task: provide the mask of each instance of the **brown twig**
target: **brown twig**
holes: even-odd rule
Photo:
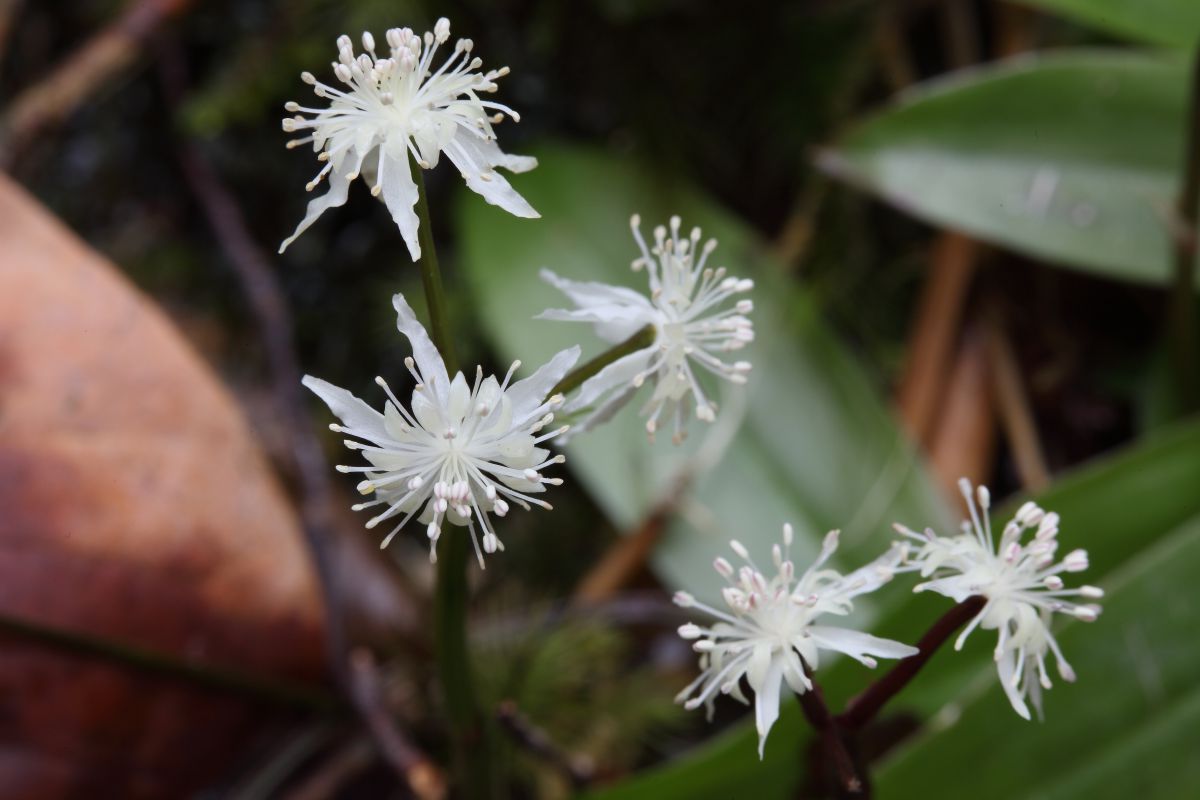
[[[266,256],[251,235],[237,203],[193,144],[182,142],[179,147],[179,159],[186,178],[238,278],[255,319],[268,361],[275,412],[287,421],[294,470],[298,479],[302,528],[317,571],[324,598],[328,658],[333,671],[388,760],[411,785],[415,779],[395,756],[402,751],[405,739],[392,720],[375,705],[366,705],[374,661],[370,653],[360,648],[351,653],[351,640],[346,627],[349,602],[341,559],[346,550],[338,550],[334,521],[334,494],[326,459],[304,408],[299,363],[292,344],[293,324],[283,290]],[[160,63],[164,89],[175,105],[181,100],[186,82],[183,63],[171,48],[166,48]]]
[[[826,704],[820,686],[813,680],[811,689],[797,696],[805,718],[819,735],[818,744],[832,765],[837,781],[838,796],[864,798],[870,797],[870,787],[860,775],[846,746],[837,719],[833,717]],[[812,676],[812,671],[805,662],[804,667],[806,675]]]
[[[943,391],[949,377],[954,346],[961,324],[972,279],[981,247],[974,241],[957,233],[943,233],[937,239],[932,252],[930,267],[914,316],[908,342],[906,361],[897,392],[898,414],[914,441],[928,447],[932,436],[933,423],[940,411]]]
[[[929,447],[929,465],[948,497],[957,497],[958,480],[965,476],[977,483],[986,483],[991,473],[996,440],[996,422],[986,338],[980,325],[972,324],[967,328],[944,393],[932,442]]]
[[[378,666],[372,653],[364,648],[356,648],[349,655],[349,687],[356,706],[360,711],[381,753],[397,774],[401,775],[416,797],[422,800],[441,800],[446,794],[445,781],[440,771],[424,754],[417,750],[397,726],[388,709]]]
[[[371,766],[377,760],[377,749],[370,739],[360,735],[341,745],[319,763],[303,781],[284,795],[285,800],[325,800],[336,795],[337,791],[348,781]]]
[[[962,68],[980,61],[980,53],[978,23],[973,3],[956,0],[943,0],[940,6],[940,12],[944,47],[949,64],[956,69]]]
[[[132,64],[155,32],[190,6],[192,0],[131,0],[118,18],[100,31],[63,61],[48,76],[16,97],[0,122],[0,168],[8,169],[16,162],[20,154],[38,135],[67,117],[101,87]]]
[[[561,772],[576,790],[586,788],[594,778],[594,765],[589,757],[569,754],[553,742],[547,734],[522,714],[514,701],[506,700],[499,704],[496,714],[500,727],[510,736],[517,745]]]
[[[664,500],[652,510],[634,532],[619,537],[606,552],[581,579],[572,596],[572,606],[594,605],[606,601],[626,587],[644,567],[650,555],[665,532],[676,507],[689,482],[686,475],[679,478]]]
[[[1007,334],[997,312],[987,315],[988,340],[995,398],[1001,420],[1023,488],[1035,494],[1049,485],[1050,477],[1018,363]]]
[[[0,0],[0,63],[2,63],[6,54],[6,50],[14,22],[20,10],[23,0]]]
[[[918,650],[917,654],[901,660],[890,670],[847,704],[846,709],[835,718],[840,729],[851,732],[860,730],[876,716],[884,705],[898,693],[913,679],[945,641],[963,625],[981,611],[986,601],[983,597],[973,596],[958,604],[936,621],[917,643]]]

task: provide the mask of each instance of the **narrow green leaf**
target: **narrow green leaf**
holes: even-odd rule
[[[1017,0],[1021,3],[1049,11],[1122,37],[1157,45],[1185,48],[1194,48],[1200,41],[1200,4],[1190,0]]]
[[[818,159],[824,170],[881,197],[911,215],[1039,258],[1110,277],[1151,284],[1166,284],[1170,274],[1168,227],[1182,155],[1187,70],[1184,58],[1118,51],[1070,51],[1022,58],[961,73],[922,86],[862,125]]]

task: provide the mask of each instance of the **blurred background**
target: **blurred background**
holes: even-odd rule
[[[497,96],[522,114],[497,129],[505,152],[538,155],[539,169],[511,180],[544,219],[516,220],[469,193],[449,164],[425,174],[461,361],[501,372],[514,357],[530,365],[577,341],[590,356],[602,349],[585,327],[530,319],[563,300],[537,279],[537,269],[640,288],[627,219],[636,211],[651,226],[676,213],[720,240],[716,260],[756,283],[754,380],[746,393],[723,392],[719,420],[679,447],[649,442],[632,406],[611,427],[573,441],[554,511],[511,515],[501,533],[509,549],[473,575],[472,638],[505,767],[495,796],[637,798],[822,797],[830,788],[796,708],[787,708],[759,763],[743,707],[720,703],[713,725],[671,703],[696,669],[668,597],[677,587],[712,596],[711,560],[735,536],[764,556],[788,519],[811,554],[828,528],[844,530],[839,565],[851,569],[886,548],[893,520],[951,531],[961,514],[953,483],[965,475],[1014,503],[1031,496],[1062,515],[1063,546],[1090,549],[1089,581],[1110,592],[1101,621],[1060,633],[1080,681],[1051,691],[1042,725],[1016,719],[996,685],[986,637],[938,658],[858,743],[880,797],[1184,797],[1200,790],[1200,614],[1191,577],[1200,562],[1200,435],[1194,263],[1200,176],[1200,105],[1192,68],[1200,21],[1195,0],[803,0],[798,2],[273,0],[0,0],[0,402],[0,795],[7,797],[443,797],[448,750],[432,671],[427,540],[406,529],[383,554],[350,507],[354,481],[330,468],[347,460],[324,408],[301,394],[299,375],[314,374],[380,404],[375,374],[410,390],[389,295],[403,291],[424,314],[419,278],[385,209],[359,184],[286,252],[274,252],[302,216],[317,163],[308,149],[284,149],[283,103],[310,100],[302,69],[329,81],[336,36],[408,25],[421,32],[446,15],[489,67],[511,66]],[[945,608],[899,580],[858,610],[873,632],[912,642]],[[872,678],[860,665],[836,662],[818,677],[838,707]]]

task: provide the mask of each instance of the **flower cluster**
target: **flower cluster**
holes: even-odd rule
[[[1100,588],[1088,585],[1067,589],[1060,574],[1081,572],[1089,567],[1086,550],[1074,549],[1061,558],[1057,557],[1059,516],[1028,502],[1021,506],[995,542],[989,517],[990,495],[986,487],[975,489],[964,478],[959,485],[970,515],[960,534],[944,538],[927,529],[919,534],[900,524],[895,530],[919,545],[908,563],[928,580],[915,587],[914,591],[932,591],[961,602],[972,596],[986,597],[986,603],[959,636],[954,647],[960,650],[970,633],[978,627],[999,632],[994,655],[1001,684],[1014,710],[1026,720],[1031,717],[1026,698],[1042,716],[1042,690],[1052,688],[1045,661],[1052,653],[1060,676],[1070,682],[1076,677],[1049,628],[1053,613],[1062,613],[1087,622],[1096,620],[1101,607],[1093,603],[1076,603],[1072,598],[1095,600],[1104,596]],[[1034,531],[1031,541],[1021,543],[1027,531]]]
[[[755,717],[759,740],[759,753],[762,757],[767,736],[778,715],[783,684],[799,695],[813,688],[808,672],[819,668],[821,649],[845,654],[872,668],[878,665],[874,657],[901,658],[918,653],[913,647],[844,627],[816,624],[824,615],[843,616],[851,612],[854,597],[873,591],[892,578],[904,551],[896,546],[876,561],[845,576],[826,566],[838,547],[838,531],[828,533],[817,559],[798,577],[789,553],[794,537],[790,524],[783,527],[783,546],[775,545],[771,554],[776,573],[768,579],[754,562],[745,547],[736,540],[730,546],[745,565],[736,570],[726,559],[718,557],[713,566],[728,584],[722,593],[728,611],[707,606],[685,592],[676,593],[675,602],[684,608],[698,608],[718,620],[706,628],[690,622],[679,629],[681,637],[695,641],[693,648],[700,653],[701,675],[676,697],[690,710],[706,703],[711,717],[713,699],[718,691],[746,703],[740,684],[743,678],[755,694]]]
[[[519,115],[506,105],[479,97],[497,90],[496,80],[508,73],[507,67],[481,74],[481,59],[472,57],[473,41],[458,39],[450,56],[434,72],[433,57],[450,36],[450,23],[444,17],[423,37],[404,27],[387,30],[388,57],[378,56],[373,35],[362,34],[363,53],[356,55],[350,37],[343,35],[337,40],[338,59],[333,65],[334,75],[345,88],[339,89],[321,82],[308,71],[301,76],[329,106],[317,109],[289,102],[285,108],[294,115],[283,119],[283,131],[308,133],[289,142],[289,148],[311,143],[324,166],[307,187],[310,192],[327,176],[329,191],[310,202],[304,219],[278,249],[281,253],[327,209],[345,204],[350,183],[361,175],[371,186],[372,195],[381,196],[405,240],[413,261],[422,257],[417,237],[418,217],[414,210],[419,192],[410,170],[410,158],[421,170],[435,168],[442,152],[455,164],[471,189],[515,216],[534,218],[540,216],[495,169],[525,172],[537,166],[534,158],[508,155],[499,150],[493,128],[506,114],[519,122]]]
[[[693,403],[696,417],[709,423],[715,419],[716,405],[706,394],[696,373],[704,371],[738,384],[745,384],[752,365],[747,361],[726,362],[721,355],[740,350],[755,337],[749,316],[753,302],[744,298],[727,307],[725,302],[752,289],[753,281],[728,276],[724,267],[710,268],[707,260],[718,244],[714,238],[701,245],[701,229],[693,228],[687,237],[681,235],[679,216],[654,229],[654,246],[649,248],[640,231],[640,217],[633,216],[630,227],[641,254],[631,262],[633,271],[647,271],[649,297],[625,287],[563,279],[549,270],[542,270],[542,277],[565,294],[576,307],[570,310],[545,310],[540,319],[590,322],[600,339],[616,345],[646,326],[654,327],[654,343],[614,361],[584,383],[564,409],[565,414],[591,410],[575,427],[580,433],[612,417],[649,378],[655,389],[642,411],[652,439],[662,420],[670,420],[676,444],[685,437],[685,425]]]
[[[579,358],[579,348],[565,349],[525,380],[509,383],[520,364],[515,362],[501,381],[478,370],[471,386],[460,371],[451,381],[445,363],[402,295],[393,298],[399,329],[409,340],[414,355],[404,361],[416,381],[410,409],[399,401],[382,378],[376,379],[389,397],[381,414],[343,389],[307,375],[303,381],[342,421],[332,429],[355,438],[344,441],[349,449],[362,452],[369,466],[338,466],[339,471],[365,474],[358,491],[375,499],[355,506],[355,511],[380,505],[384,509],[367,523],[368,529],[399,516],[400,520],[382,542],[383,547],[416,514],[425,526],[431,547],[431,560],[436,558],[436,545],[444,522],[469,528],[481,567],[484,554],[504,549],[488,515],[505,516],[511,502],[527,509],[533,504],[549,509],[549,503],[531,496],[563,481],[544,476],[540,470],[564,460],[562,455],[553,456],[538,444],[566,432],[564,426],[540,433],[551,421],[563,398],[547,395]],[[482,534],[482,550],[476,534],[476,523]]]

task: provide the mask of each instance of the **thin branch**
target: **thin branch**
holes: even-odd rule
[[[99,88],[124,71],[135,62],[154,33],[190,7],[192,0],[133,0],[126,5],[122,14],[64,60],[45,78],[16,97],[9,106],[0,124],[0,168],[8,169],[16,163],[24,149],[43,132],[59,123],[95,94]]]
[[[997,313],[989,314],[987,321],[989,350],[996,404],[1023,488],[1036,494],[1049,485],[1050,476],[1021,372],[1006,331]]]
[[[266,678],[227,668],[189,662],[159,651],[106,638],[50,626],[0,614],[0,634],[16,636],[45,646],[128,668],[137,669],[212,689],[235,693],[248,698],[288,708],[325,713],[336,712],[341,706],[338,699],[318,687],[299,684],[277,678]]]
[[[594,778],[594,766],[590,758],[569,754],[554,743],[547,734],[522,714],[514,701],[506,700],[499,705],[496,716],[501,728],[523,749],[547,763],[562,773],[576,790],[586,788]]]
[[[1174,281],[1169,301],[1170,340],[1175,380],[1183,412],[1191,411],[1200,407],[1200,362],[1197,355],[1196,284],[1197,245],[1195,232],[1200,215],[1200,47],[1194,56],[1181,191],[1177,207],[1177,227],[1188,234],[1173,236],[1174,266]]]
[[[349,664],[350,689],[356,705],[363,713],[366,722],[381,753],[397,774],[402,776],[413,793],[420,800],[441,800],[446,794],[445,781],[440,771],[424,754],[417,750],[397,726],[389,713],[378,666],[371,652],[364,648],[357,648],[350,653]]]
[[[667,493],[665,497],[645,518],[634,531],[618,537],[581,579],[573,592],[571,602],[573,606],[591,606],[608,600],[627,586],[641,572],[666,530],[680,498],[686,490],[689,480],[686,472]]]
[[[906,686],[920,671],[944,642],[964,624],[980,612],[987,601],[982,596],[973,596],[955,606],[936,622],[921,638],[917,645],[919,653],[900,661],[890,670],[849,703],[836,720],[841,729],[851,732],[860,730],[875,717],[883,706]]]
[[[377,749],[369,737],[358,736],[343,744],[318,763],[314,768],[299,784],[281,796],[286,800],[326,800],[337,795],[338,790],[348,781],[366,770],[377,761]],[[265,795],[275,797],[280,794]]]

